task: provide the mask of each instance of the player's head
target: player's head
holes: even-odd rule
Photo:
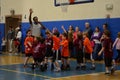
[[[57,36],[58,37],[59,37],[59,33],[60,34],[57,28],[53,28],[53,32],[52,30],[53,35]]]
[[[99,32],[100,30],[98,26],[95,28],[95,32]]]
[[[75,28],[76,33],[77,32],[79,31],[79,27],[77,25]]]
[[[63,33],[62,36],[62,40],[66,40],[68,37],[69,36],[65,33]]]
[[[88,37],[88,33],[87,32],[83,32],[83,38]]]
[[[33,16],[33,21],[36,23],[38,23],[38,17],[36,15],[34,18]]]
[[[51,36],[49,31],[46,31],[45,33],[47,37],[50,37]]]
[[[32,36],[32,34],[31,30],[27,30],[26,33],[27,36]]]
[[[103,25],[103,30],[106,30],[108,28],[108,24],[106,23],[104,24]]]
[[[42,45],[45,41],[45,38],[40,38],[40,40],[39,40]]]
[[[69,30],[74,30],[72,25],[70,25],[69,28]]]
[[[77,35],[78,39],[82,39],[83,37],[83,35],[80,31]]]
[[[85,23],[85,28],[89,28],[90,27],[90,23],[88,22]]]
[[[58,32],[54,32],[53,35],[54,35],[58,37],[59,37],[60,33]]]
[[[104,33],[105,37],[110,37],[110,35],[111,35],[109,30],[105,30]]]

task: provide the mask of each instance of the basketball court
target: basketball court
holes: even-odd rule
[[[107,23],[108,27],[112,34],[111,37],[114,42],[115,40],[119,31],[120,33],[120,10],[119,8],[120,0],[0,0],[0,51],[2,51],[2,45],[1,47],[3,37],[7,37],[8,29],[9,31],[9,26],[13,26],[14,29],[20,25],[22,25],[21,32],[22,30],[22,52],[24,52],[24,41],[26,37],[26,31],[31,28],[30,27],[29,18],[30,12],[29,14],[29,9],[33,10],[34,13],[32,17],[36,16],[39,17],[39,21],[47,28],[52,31],[54,27],[58,29],[61,34],[63,31],[60,26],[64,26],[67,31],[69,27],[69,25],[73,26],[73,28],[78,27],[79,27],[81,32],[85,30],[85,23],[89,21],[91,29],[93,30],[97,27],[96,26],[100,28],[101,32],[103,32],[103,24]],[[9,55],[8,50],[8,42],[7,40],[6,47],[6,53],[0,54],[0,80],[120,80],[120,64],[117,64],[115,73],[112,75],[105,75],[105,65],[103,61],[96,61],[95,66],[96,64],[96,69],[94,70],[90,70],[91,64],[88,60],[87,64],[87,66],[86,70],[76,70],[77,63],[75,59],[70,59],[70,64],[71,70],[67,71],[62,71],[58,72],[52,71],[50,69],[50,63],[48,63],[48,68],[45,72],[41,72],[38,67],[37,69],[32,70],[30,66],[34,59],[30,58],[29,63],[27,68],[24,68],[23,65],[25,56],[22,54],[18,56],[19,55]],[[43,36],[45,36],[45,30],[40,31],[43,32]],[[114,49],[115,56],[117,55],[116,49],[115,51]]]
[[[6,55],[0,55],[0,80],[11,80],[9,79],[14,80],[102,80],[100,79],[105,80],[119,80],[120,78],[120,68],[118,64],[117,69],[117,70],[114,75],[105,75],[104,73],[105,69],[104,65],[102,61],[100,62],[96,62],[96,69],[94,70],[90,70],[90,64],[88,61],[87,65],[87,69],[85,70],[75,70],[76,65],[76,61],[72,59],[70,62],[71,66],[71,70],[69,71],[65,71],[57,72],[51,71],[49,67],[47,71],[43,72],[40,71],[39,68],[37,68],[34,70],[33,70],[29,67],[25,68],[23,67],[23,63],[24,57],[22,56]],[[32,61],[32,57],[30,60],[30,64]]]

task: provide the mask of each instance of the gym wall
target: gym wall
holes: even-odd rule
[[[67,12],[62,12],[61,8],[59,5],[58,7],[54,6],[54,0],[1,0],[1,14],[0,31],[0,44],[1,42],[1,37],[5,36],[4,35],[5,25],[5,17],[6,15],[10,15],[10,10],[13,9],[15,10],[15,14],[22,14],[22,24],[23,40],[24,40],[26,31],[29,27],[28,16],[29,18],[29,9],[32,8],[34,12],[33,15],[34,16],[38,16],[40,21],[47,27],[50,29],[54,28],[52,27],[56,27],[58,28],[60,32],[62,32],[61,25],[64,25],[67,30],[69,25],[73,25],[74,27],[79,26],[81,30],[84,30],[84,24],[87,20],[88,23],[89,21],[93,30],[96,26],[99,26],[101,29],[102,31],[102,24],[106,23],[107,22],[109,26],[110,31],[112,32],[112,36],[113,40],[116,38],[118,30],[119,32],[120,30],[120,10],[119,8],[120,0],[94,0],[94,2],[92,3],[79,4],[73,5],[69,5],[67,9]],[[107,4],[113,5],[113,9],[108,10],[106,6]],[[111,18],[106,18],[107,13],[108,15],[109,13]],[[44,31],[43,32],[44,34]]]

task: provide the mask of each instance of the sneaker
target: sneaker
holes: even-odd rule
[[[79,70],[80,68],[80,66],[78,66],[77,65],[76,70]]]
[[[95,70],[95,66],[93,66],[89,69],[91,70]]]
[[[61,70],[65,70],[65,68],[63,64],[61,64]]]
[[[40,65],[40,71],[43,71],[41,72],[45,71],[45,70],[43,65]]]
[[[66,68],[66,70],[70,70],[70,65],[67,65]]]
[[[22,66],[25,68],[27,68],[27,65]]]
[[[62,69],[56,69],[53,71],[58,72],[62,71],[60,70]]]
[[[114,74],[115,70],[113,67],[111,70],[111,74]]]
[[[35,69],[35,64],[32,64],[32,67],[30,68]]]
[[[85,66],[81,66],[82,71],[83,70],[86,70],[86,66],[84,65]]]
[[[18,55],[18,53],[15,53],[15,55]]]
[[[109,75],[111,73],[109,72],[105,72],[105,75]]]
[[[45,64],[44,67],[45,70],[47,70],[47,64]]]
[[[54,64],[52,62],[51,67],[51,71],[55,70],[54,69]]]
[[[14,54],[10,53],[8,54],[11,56]]]

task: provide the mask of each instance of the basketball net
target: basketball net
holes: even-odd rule
[[[69,0],[59,0],[59,3],[61,7],[62,12],[67,12],[68,8],[69,3],[70,4]]]

